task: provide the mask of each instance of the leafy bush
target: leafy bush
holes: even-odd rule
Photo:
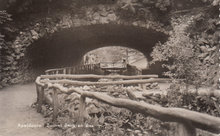
[[[5,11],[0,11],[0,29],[2,29],[2,25],[6,22],[11,20],[11,15],[9,14]],[[0,49],[2,49],[5,44],[4,35],[0,33]]]
[[[213,86],[217,86],[217,76],[218,71],[217,66],[217,40],[213,38],[216,34],[215,31],[210,33],[210,29],[217,29],[215,28],[209,28],[213,22],[209,21],[212,19],[206,20],[207,22],[202,28],[197,26],[199,26],[202,18],[208,17],[202,13],[196,15],[186,15],[172,20],[172,26],[173,30],[170,34],[169,40],[164,44],[159,44],[155,46],[153,51],[151,55],[154,60],[150,63],[155,63],[156,61],[160,61],[165,62],[164,67],[168,68],[169,71],[164,74],[174,79],[183,79],[182,81],[188,85],[190,84],[194,85],[198,87],[204,85]],[[212,38],[207,40],[210,36]],[[216,19],[213,21],[217,21]]]
[[[0,32],[0,65],[2,67],[4,66],[3,61],[4,61],[3,56],[3,50],[8,47],[6,47],[6,42],[4,38],[5,38],[5,35]],[[3,24],[6,23],[6,22],[11,20],[11,15],[9,14],[5,11],[0,11],[0,31],[3,29]],[[0,75],[0,81],[3,81],[4,83],[3,79],[4,77],[3,72],[1,67],[0,72],[1,77]],[[0,88],[2,88],[1,84],[0,83]]]
[[[181,90],[183,89],[181,85],[173,84],[171,88],[169,89],[167,94],[164,99],[166,99],[166,103],[165,101],[162,105],[166,107],[176,107],[183,108],[199,112],[209,114],[213,116],[220,117],[220,107],[219,109],[220,98],[219,98],[212,96],[203,95],[199,95],[195,93],[191,93],[183,91]]]

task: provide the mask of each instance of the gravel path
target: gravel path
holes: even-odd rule
[[[16,85],[5,88],[0,90],[0,136],[58,136],[57,132],[54,131],[43,127],[44,122],[44,118],[41,114],[37,113],[35,109],[31,107],[31,105],[36,99],[35,85],[33,84],[27,84],[25,85]]]

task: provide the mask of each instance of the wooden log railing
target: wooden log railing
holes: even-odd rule
[[[54,78],[58,78],[63,79],[61,78],[72,79],[83,79],[90,78],[99,79],[103,78],[108,79],[138,79],[153,78],[158,78],[158,75],[136,75],[132,76],[120,75],[97,75],[91,74],[81,75],[83,74],[75,75],[77,74],[73,75],[60,74],[57,74],[53,75],[42,75],[39,77],[44,78],[52,79]]]
[[[107,68],[101,68],[101,64],[100,63],[98,64],[92,64],[80,65],[72,67],[66,67],[53,69],[49,69],[45,71],[46,76],[47,75],[62,74],[79,74],[88,73],[103,74],[105,70],[103,69],[112,69],[111,67]],[[124,67],[124,70],[127,69],[126,71],[123,71],[123,74],[128,74],[129,72],[129,75],[140,75],[142,74],[142,70],[141,70],[134,66],[127,64],[125,69]]]
[[[95,68],[99,67],[99,64],[90,64],[86,65],[81,65],[73,67],[67,67],[52,69],[46,70],[45,73],[46,75],[61,74],[76,74],[80,71],[91,71],[95,70]]]
[[[55,122],[57,117],[58,111],[58,102],[57,91],[68,94],[75,93],[80,94],[80,104],[79,113],[80,117],[79,119],[82,124],[85,117],[85,107],[86,97],[96,99],[104,103],[117,107],[121,108],[125,108],[134,112],[142,113],[142,114],[153,117],[162,121],[169,122],[178,122],[178,131],[176,135],[181,136],[196,136],[196,129],[199,129],[211,132],[216,134],[220,133],[220,118],[215,117],[210,115],[189,110],[180,108],[167,108],[156,105],[149,104],[142,101],[136,101],[128,99],[120,98],[115,98],[99,92],[91,92],[82,90],[78,88],[67,88],[63,86],[63,83],[67,84],[78,85],[91,85],[90,82],[84,82],[68,80],[67,79],[58,81],[48,79],[50,78],[54,78],[54,76],[42,75],[44,76],[39,76],[36,80],[36,86],[38,97],[38,112],[42,111],[40,107],[41,107],[45,99],[45,95],[43,95],[46,88],[53,89],[53,97],[52,95],[53,100],[52,105],[53,103],[53,118]],[[102,82],[98,84],[94,82],[93,85],[101,85],[122,84],[129,84],[134,82],[138,84],[141,83],[145,83],[163,81],[166,79],[145,79],[147,80],[132,80],[107,83],[109,82]],[[66,77],[69,78],[76,78],[75,75]],[[134,79],[134,77],[130,78]],[[86,77],[81,76],[84,78]],[[127,78],[129,77],[124,77]]]
[[[87,85],[116,85],[127,84],[125,85],[132,84],[143,84],[148,83],[161,82],[165,82],[169,79],[153,79],[139,80],[135,80],[119,81],[103,82],[92,82],[86,81],[88,82],[84,81],[74,81],[65,79],[61,80],[51,80],[45,79],[47,80],[42,80],[43,83],[47,82],[52,83],[58,83],[63,84],[76,85],[80,86]]]

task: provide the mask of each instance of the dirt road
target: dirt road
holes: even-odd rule
[[[58,136],[57,132],[54,131],[43,127],[44,122],[44,118],[41,114],[37,113],[35,109],[31,107],[31,105],[36,99],[35,85],[33,84],[27,84],[25,85],[16,85],[5,88],[0,90],[0,136]]]

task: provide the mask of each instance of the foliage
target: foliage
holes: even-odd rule
[[[6,12],[7,11],[0,11],[0,29],[2,29],[2,26],[5,22],[10,21],[11,21],[11,15]],[[4,35],[0,33],[0,48],[1,50],[4,43],[5,45]]]
[[[171,35],[168,41],[164,44],[158,44],[154,49],[151,55],[153,58],[152,64],[158,61],[162,61],[167,62],[163,65],[170,70],[164,74],[175,79],[182,79],[187,84],[192,84],[198,86],[196,87],[203,85],[216,86],[217,79],[213,77],[217,76],[217,67],[216,63],[217,53],[216,48],[217,50],[217,44],[216,46],[217,41],[215,37],[216,33],[215,26],[212,28],[210,28],[214,22],[213,23],[213,19],[209,18],[208,22],[201,28],[201,18],[204,18],[206,16],[202,13],[196,15],[187,15],[177,18],[172,19],[172,25],[173,31],[169,34]],[[214,32],[211,31],[210,29],[214,29]]]
[[[11,15],[9,14],[5,11],[0,11],[0,30],[4,29],[3,28],[3,24],[7,22],[7,21],[11,21]],[[3,60],[3,56],[2,52],[3,54],[3,50],[6,46],[6,43],[4,37],[5,39],[5,35],[0,32],[0,64],[1,68],[3,65],[2,66]],[[2,69],[0,69],[0,75],[1,73],[0,80],[0,81],[3,80],[2,77],[3,79],[2,74]],[[0,84],[0,88],[2,87]]]
[[[158,8],[160,10],[165,11],[167,10],[170,5],[171,7],[171,0],[140,0],[142,1],[134,0],[120,0],[122,1],[118,1],[118,5],[119,4],[123,6],[120,8],[124,9],[129,10],[133,12],[136,12],[137,10],[137,8],[142,8],[142,10],[144,10],[143,8],[147,6],[148,7],[153,6],[154,8]]]
[[[219,51],[218,53],[219,48],[218,43],[219,45],[219,34],[217,26],[218,24],[218,13],[218,9],[216,8],[211,9],[213,10],[207,10],[207,12],[202,14],[198,14],[195,19],[195,21],[187,30],[192,38],[195,42],[196,46],[198,46],[199,50],[199,59],[202,63],[201,67],[203,67],[203,72],[202,77],[205,79],[204,84],[210,86],[217,88],[218,80],[219,76],[218,65]]]
[[[216,97],[208,95],[199,95],[195,93],[186,92],[181,89],[182,85],[173,84],[171,88],[169,89],[165,99],[166,99],[166,102],[163,103],[163,106],[184,108],[195,111],[212,115],[213,116],[220,117],[220,112],[219,107],[220,99]]]
[[[170,0],[118,0],[117,3],[118,17],[119,15],[122,19],[129,20],[140,20],[147,21],[145,20],[152,21],[167,22],[167,13],[169,13],[171,5]],[[162,13],[164,14],[161,14]]]
[[[217,6],[220,5],[220,0],[211,0],[213,6]],[[205,2],[207,2],[207,0],[202,0]]]
[[[11,21],[11,15],[9,14],[4,10],[5,11],[0,11],[0,25],[8,21]]]
[[[154,59],[152,63],[156,61],[167,61],[167,64],[164,64],[164,67],[168,68],[169,70],[165,75],[176,79],[180,79],[184,78],[186,83],[187,81],[188,83],[192,82],[201,77],[198,77],[200,74],[201,69],[200,69],[199,65],[201,65],[200,62],[197,57],[198,55],[193,45],[194,44],[187,33],[185,32],[184,31],[189,24],[183,24],[179,25],[179,23],[174,21],[172,22],[173,28],[173,32],[170,37],[168,42],[162,45],[163,44],[157,44],[159,45],[155,46],[153,51],[151,55],[152,55],[153,59]],[[186,20],[183,22],[191,23],[191,20]]]

